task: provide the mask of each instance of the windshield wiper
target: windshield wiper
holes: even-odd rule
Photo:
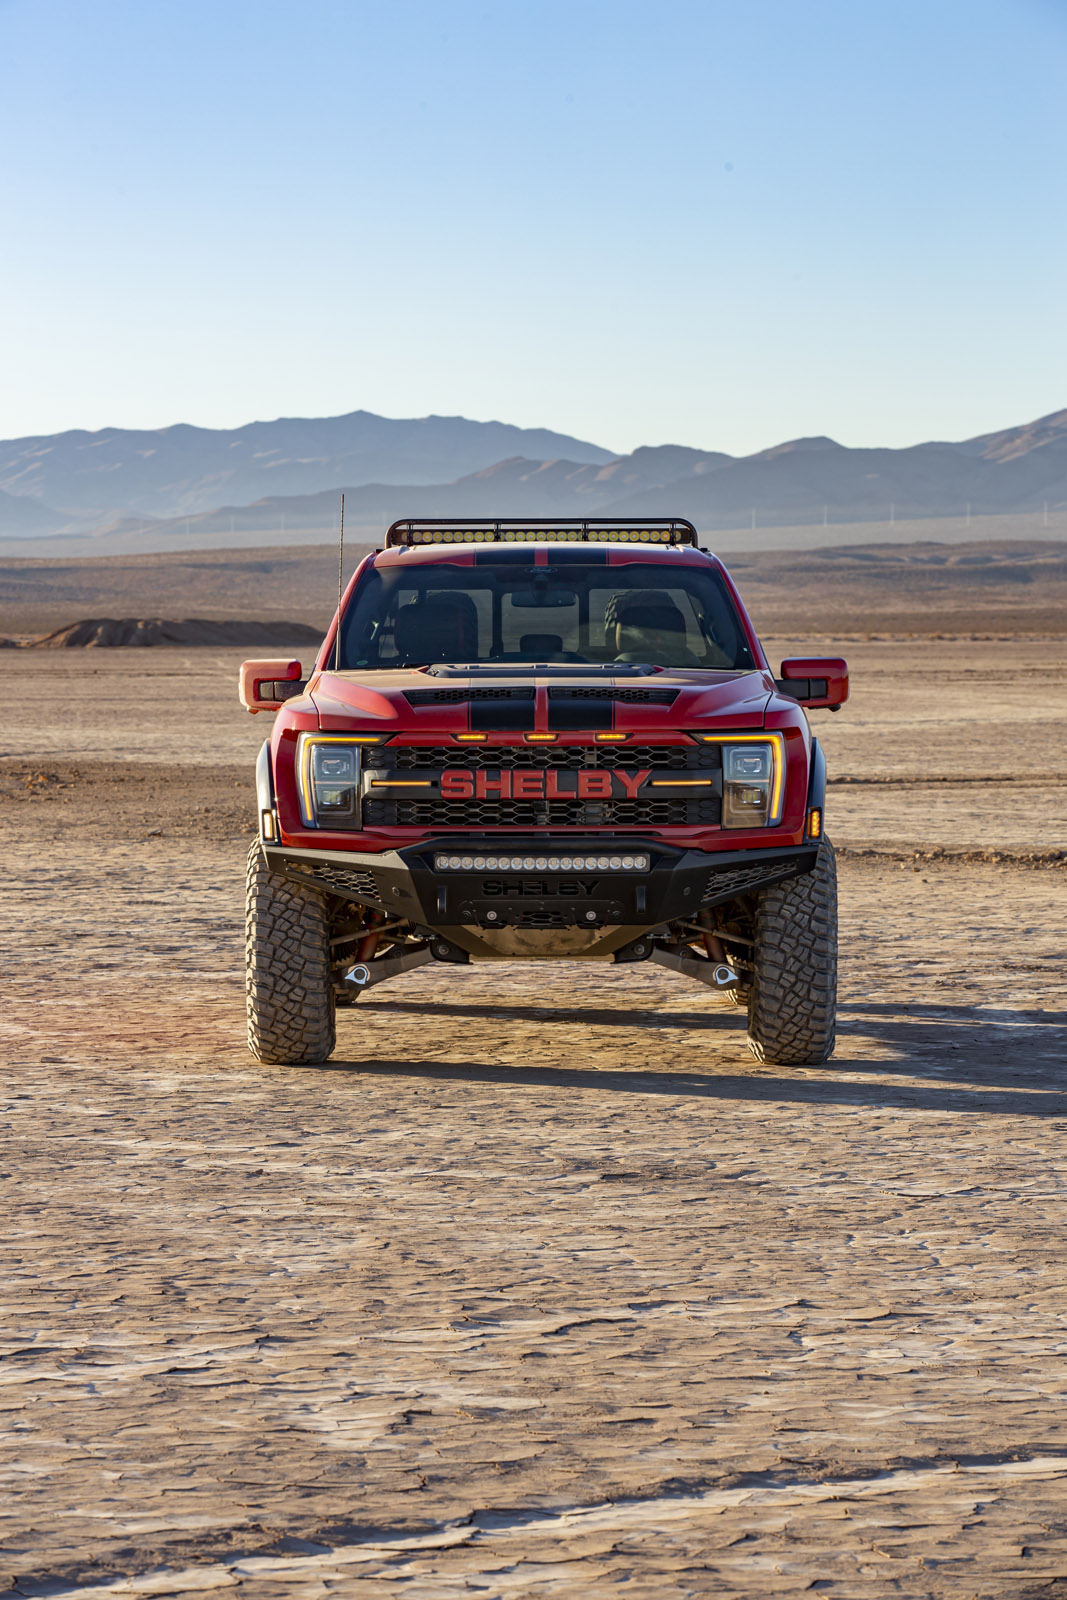
[[[650,664],[636,663],[517,663],[513,662],[505,663],[480,662],[469,664],[455,664],[437,663],[424,668],[430,675],[443,677],[477,675],[509,676],[537,674],[573,677],[586,675],[643,676],[653,674],[657,669]]]

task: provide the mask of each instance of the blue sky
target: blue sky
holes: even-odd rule
[[[235,425],[259,416],[333,414],[362,407],[398,417],[440,412],[557,428],[620,450],[667,441],[740,452],[816,432],[856,445],[964,437],[1067,406],[1067,0],[570,0],[300,0],[0,0],[0,437],[88,426]]]

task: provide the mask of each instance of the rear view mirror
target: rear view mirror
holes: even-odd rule
[[[306,686],[300,661],[283,659],[243,661],[239,670],[239,696],[242,705],[252,714],[262,711],[276,711],[286,701],[302,693]]]
[[[775,680],[778,691],[808,708],[825,708],[835,711],[848,699],[849,683],[847,663],[843,658],[790,658],[781,663],[781,677]]]

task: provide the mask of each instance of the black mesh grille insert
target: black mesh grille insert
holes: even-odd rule
[[[418,801],[365,801],[363,809],[364,824],[375,826],[463,827],[467,829],[569,827],[648,827],[711,824],[719,822],[720,810],[718,799],[685,800],[663,799],[564,801],[524,800],[434,800]]]
[[[473,769],[551,768],[575,770],[624,768],[628,770],[647,767],[659,771],[707,770],[720,765],[721,757],[717,746],[692,744],[638,745],[622,743],[591,746],[493,746],[479,745],[457,746],[406,746],[370,747],[363,752],[363,763],[368,769],[421,770],[458,766]]]
[[[380,899],[375,878],[370,872],[326,863],[291,862],[288,866],[288,872],[331,891],[364,903],[378,903]]]
[[[725,896],[743,894],[756,885],[761,885],[790,876],[795,872],[795,864],[789,861],[754,865],[720,871],[713,871],[709,876],[704,893],[704,900],[721,899]]]

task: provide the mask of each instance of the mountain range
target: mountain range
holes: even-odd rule
[[[1067,409],[1024,425],[957,442],[935,441],[898,449],[853,449],[821,436],[789,441],[745,457],[670,445],[641,447],[624,456],[562,434],[457,418],[387,419],[363,411],[328,419],[281,419],[225,431],[179,426],[153,431],[106,429],[0,442],[0,537],[32,541],[51,535],[125,532],[149,548],[165,534],[217,546],[238,533],[333,530],[341,488],[346,493],[346,515],[356,527],[378,527],[398,517],[443,515],[564,516],[687,516],[706,530],[738,525],[753,513],[765,525],[837,520],[870,521],[924,517],[1017,513],[1067,507]]]

